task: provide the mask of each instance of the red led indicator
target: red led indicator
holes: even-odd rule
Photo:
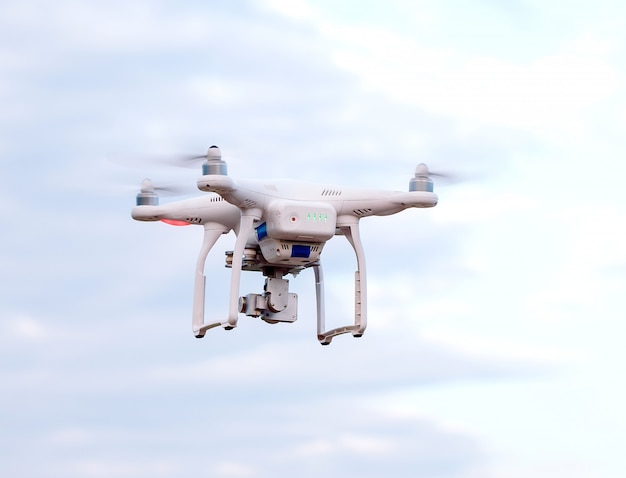
[[[171,225],[176,226],[187,226],[192,224],[186,221],[180,220],[165,219],[161,219],[161,222]]]

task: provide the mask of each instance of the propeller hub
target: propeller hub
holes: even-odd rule
[[[421,162],[416,168],[414,178],[411,179],[409,185],[409,192],[417,191],[434,192],[434,186],[433,182],[430,178],[429,171],[427,165]]]
[[[221,153],[220,148],[214,145],[207,150],[206,158],[206,162],[202,166],[202,175],[227,175],[227,165],[221,158]]]
[[[152,182],[149,178],[147,178],[142,181],[140,188],[140,192],[143,193],[155,193],[154,186]]]
[[[146,178],[141,183],[140,191],[137,195],[136,200],[136,205],[139,206],[148,205],[153,206],[157,206],[159,203],[158,195],[155,192],[154,185],[150,179]]]

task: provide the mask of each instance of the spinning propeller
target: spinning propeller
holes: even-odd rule
[[[159,195],[168,196],[179,196],[184,194],[190,190],[177,186],[155,186],[150,178],[145,178],[141,184],[139,193],[137,194],[136,201],[136,206],[149,205],[159,205]]]

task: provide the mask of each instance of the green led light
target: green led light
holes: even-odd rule
[[[313,221],[328,222],[328,214],[319,213],[313,212],[308,212],[307,215],[307,220],[309,221]]]

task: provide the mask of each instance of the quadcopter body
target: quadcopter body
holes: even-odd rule
[[[286,180],[234,179],[229,176],[219,148],[212,146],[207,153],[197,185],[199,190],[207,192],[204,196],[161,205],[150,181],[145,179],[131,214],[138,221],[160,221],[177,225],[194,224],[204,226],[204,239],[196,265],[192,325],[194,335],[199,338],[204,336],[207,330],[220,326],[228,330],[237,326],[239,314],[260,318],[269,323],[294,322],[297,318],[297,295],[289,292],[288,274],[295,275],[308,267],[314,270],[315,280],[318,340],[324,345],[329,344],[334,336],[347,333],[359,338],[364,332],[367,324],[365,255],[359,232],[359,222],[363,217],[391,215],[412,207],[423,208],[436,206],[438,200],[426,164],[418,165],[407,192],[349,188]],[[354,319],[348,325],[326,331],[323,280],[321,258],[324,245],[336,235],[344,235],[356,254]],[[231,269],[229,308],[224,320],[205,323],[204,315],[206,280],[204,271],[207,255],[221,235],[235,231],[236,240],[232,251],[226,251],[226,266]],[[241,271],[261,272],[266,278],[263,292],[239,295]]]

